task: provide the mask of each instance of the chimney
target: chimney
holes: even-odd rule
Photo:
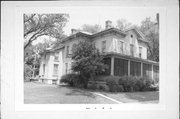
[[[108,20],[105,22],[105,28],[108,29],[112,27],[112,21]]]
[[[71,34],[75,34],[79,31],[77,29],[71,29]]]

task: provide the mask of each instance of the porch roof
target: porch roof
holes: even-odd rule
[[[109,53],[104,53],[105,58],[106,57],[110,57],[113,56],[124,59],[129,60],[140,62],[152,64],[157,65],[159,65],[159,62],[154,61],[146,59],[139,58],[137,57],[133,57],[128,55],[124,55],[119,53],[111,52],[107,52]]]

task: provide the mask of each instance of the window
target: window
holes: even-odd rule
[[[69,55],[69,46],[67,46],[66,49],[66,57],[70,56]]]
[[[54,55],[54,60],[58,61],[59,59],[59,53],[57,51]]]
[[[134,56],[134,53],[133,46],[134,48],[133,44],[130,44],[130,55],[133,56]]]
[[[123,55],[123,47],[124,43],[125,42],[121,41],[119,43],[120,54],[121,52]]]
[[[142,47],[139,47],[139,57],[142,58]]]
[[[115,58],[114,61],[114,75],[117,76],[121,76],[128,75],[128,60],[121,59],[117,58]]]
[[[58,67],[59,65],[58,64],[54,64],[53,76],[54,75],[58,75]]]
[[[106,49],[106,41],[102,41],[102,52],[104,53]]]
[[[66,75],[68,72],[68,63],[65,63],[65,69],[66,73],[65,71]]]
[[[141,76],[141,63],[139,62],[131,61],[130,64],[130,75],[135,76]]]
[[[131,35],[131,38],[133,38],[133,35]]]

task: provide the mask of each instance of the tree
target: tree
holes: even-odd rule
[[[24,14],[24,37],[25,41],[24,50],[28,46],[35,40],[39,37],[46,35],[56,38],[60,39],[63,33],[63,31],[62,29],[65,25],[68,20],[69,16],[68,14]]]
[[[98,73],[104,72],[107,67],[103,62],[103,57],[100,53],[98,49],[96,49],[95,44],[94,44],[89,41],[82,41],[77,44],[73,46],[72,51],[72,60],[74,61],[72,65],[72,70],[75,72],[79,72],[81,77],[82,77],[84,82],[84,83],[86,89],[89,78],[93,80],[94,80],[94,76],[100,74]]]
[[[124,19],[120,19],[118,20],[117,21],[117,28],[123,31],[124,30],[129,28],[133,25],[126,20]]]
[[[158,24],[155,22],[150,20],[152,19],[149,18],[147,18],[141,22],[141,24],[140,29],[142,33],[144,33],[145,36],[149,42],[148,45],[148,59],[153,60],[158,62],[159,60],[159,33]]]
[[[82,30],[93,34],[98,32],[102,30],[101,26],[96,24],[95,25],[91,25],[85,24],[82,26]]]
[[[30,44],[24,51],[24,62],[26,66],[27,64],[29,70],[29,68],[32,68],[33,75],[34,73],[35,75],[38,74],[40,65],[40,61],[41,59],[40,54],[53,43],[53,41],[45,39],[44,40],[43,44],[42,42],[37,43],[39,44],[34,45]],[[26,74],[27,73],[29,72],[25,72],[25,76]],[[27,67],[23,67],[26,68],[27,68]]]

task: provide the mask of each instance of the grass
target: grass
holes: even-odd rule
[[[27,104],[110,104],[115,103],[107,99],[105,99],[99,96],[97,96],[90,92],[85,90],[64,86],[50,85],[37,83],[29,82],[25,82],[24,89],[25,89],[24,94],[24,103]]]
[[[141,103],[158,103],[159,101],[159,93],[158,91],[154,91],[152,92],[131,92],[115,93],[106,93],[108,92],[102,93],[105,95],[112,98],[124,103],[138,102]]]
[[[103,97],[94,94],[92,93],[97,92],[105,95],[109,97],[124,103],[130,103],[134,102],[143,103],[158,103],[159,97],[159,92],[141,92],[117,93],[113,93],[100,91],[84,89],[80,89],[78,88],[65,86],[51,85],[38,83],[30,82],[25,82],[24,85],[24,103],[27,104],[114,104],[116,103],[112,101]]]

